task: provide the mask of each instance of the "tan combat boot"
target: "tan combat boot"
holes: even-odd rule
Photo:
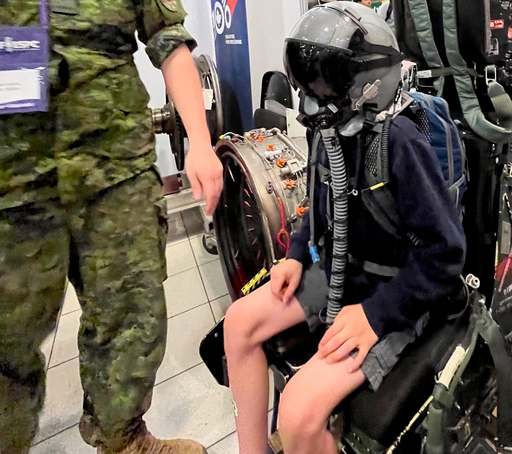
[[[159,440],[146,431],[142,433],[135,439],[123,450],[114,452],[103,448],[98,448],[98,454],[207,454],[206,450],[200,443],[190,440],[183,439],[163,440]]]

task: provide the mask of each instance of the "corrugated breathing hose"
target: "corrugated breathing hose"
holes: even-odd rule
[[[348,247],[348,176],[344,157],[336,129],[331,128],[321,130],[322,139],[329,159],[331,174],[331,181],[333,205],[333,242],[332,265],[327,311],[326,324],[331,325],[341,310],[346,276],[346,270]]]

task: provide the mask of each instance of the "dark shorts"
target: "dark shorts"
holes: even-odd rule
[[[377,390],[382,382],[383,378],[391,371],[398,361],[402,352],[407,345],[415,341],[421,334],[428,320],[428,315],[424,315],[417,323],[414,329],[390,333],[384,337],[371,349],[363,363],[361,369],[373,390]],[[328,281],[324,270],[320,268],[318,264],[314,264],[304,272],[301,285],[295,295],[304,311],[308,325],[313,332],[322,322],[320,314],[327,306],[327,299],[329,292]]]

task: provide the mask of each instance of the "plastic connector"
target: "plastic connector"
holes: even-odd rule
[[[320,258],[316,246],[310,246],[309,249],[310,255],[313,262],[314,263],[316,263],[320,261]]]

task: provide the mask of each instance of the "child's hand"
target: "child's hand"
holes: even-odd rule
[[[303,264],[293,259],[287,259],[274,267],[271,271],[271,282],[270,280],[272,294],[286,304],[290,303],[301,280]]]
[[[325,358],[327,363],[336,363],[348,357],[353,351],[357,349],[358,353],[352,364],[349,365],[348,371],[353,372],[359,369],[370,350],[379,339],[371,327],[364,312],[361,304],[345,306],[335,319],[334,323],[326,332],[319,345],[319,354],[321,358]]]

